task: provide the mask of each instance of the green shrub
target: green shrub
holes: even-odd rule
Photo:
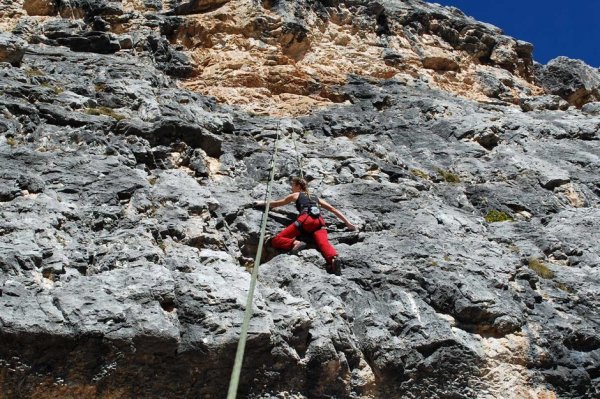
[[[575,292],[573,288],[564,283],[560,282],[557,282],[556,285],[557,288],[567,293],[572,294]]]
[[[449,183],[458,183],[461,181],[459,176],[456,174],[446,170],[440,169],[442,168],[437,168],[437,172],[443,179],[445,181]]]
[[[125,118],[126,117],[116,112],[112,109],[107,107],[97,107],[95,108],[87,108],[85,111],[86,114],[93,115],[102,115],[111,117],[119,121]]]
[[[64,89],[58,86],[49,84],[50,83],[42,83],[41,86],[48,88],[54,91],[54,93],[58,95],[64,91]]]
[[[414,168],[416,169],[411,169],[410,172],[412,175],[420,178],[425,180],[429,180],[430,177],[429,176],[425,171],[418,169]]]
[[[509,244],[508,247],[510,251],[514,253],[518,253],[520,252],[520,248],[515,244]]]
[[[514,219],[509,215],[502,211],[495,210],[491,210],[486,214],[485,219],[486,222],[490,223],[506,221],[513,221]]]
[[[44,72],[38,68],[36,67],[31,67],[31,68],[26,70],[25,72],[27,76],[31,77],[42,76],[44,75]]]
[[[536,258],[530,258],[528,262],[528,264],[529,268],[533,270],[537,275],[545,279],[551,279],[555,276],[553,272],[546,266],[544,264],[542,261]]]

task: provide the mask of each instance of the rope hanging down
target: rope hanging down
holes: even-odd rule
[[[302,160],[297,148],[296,140],[294,132],[291,133],[294,146],[294,150],[296,154],[298,166],[299,167],[300,175],[301,178],[304,179],[304,176],[302,164]]]
[[[251,280],[247,298],[242,328],[238,345],[233,369],[230,381],[228,392],[227,399],[234,399],[236,398],[241,370],[248,333],[250,319],[253,312],[253,296],[257,280],[259,265],[261,260],[267,221],[271,197],[271,188],[275,173],[275,163],[277,155],[277,146],[279,139],[279,121],[277,124],[277,134],[274,146],[274,151],[271,163],[271,170],[266,192],[265,207],[262,218],[258,247],[251,276]]]

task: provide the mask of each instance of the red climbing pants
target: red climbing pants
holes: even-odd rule
[[[331,264],[331,259],[339,254],[335,250],[328,240],[327,231],[324,226],[325,224],[322,218],[313,218],[306,214],[301,214],[298,218],[296,222],[291,224],[283,230],[276,236],[272,238],[271,245],[275,248],[286,250],[292,250],[295,239],[302,233],[311,233],[317,248],[324,257],[327,264]],[[297,223],[301,225],[301,229],[297,227]]]

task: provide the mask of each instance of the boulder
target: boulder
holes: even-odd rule
[[[28,15],[35,16],[48,16],[55,15],[57,11],[56,2],[53,0],[24,0],[23,7]]]
[[[545,96],[532,97],[524,98],[520,99],[520,105],[522,110],[526,112],[532,111],[547,110],[565,110],[569,108],[569,103],[557,95],[543,95]]]
[[[12,34],[4,32],[0,32],[0,62],[4,62],[9,63],[14,66],[19,66],[24,56],[27,47],[27,43],[23,40],[16,36]]]
[[[175,14],[180,15],[194,14],[198,14],[210,11],[220,7],[225,4],[231,0],[191,0],[182,2],[174,9]]]
[[[589,115],[593,115],[595,116],[600,115],[600,102],[592,102],[584,105],[581,109],[584,114]]]
[[[558,95],[573,105],[580,108],[586,103],[600,100],[600,72],[580,60],[571,59],[566,57],[558,57],[550,61],[546,65],[538,66],[537,71],[539,80],[548,93]]]
[[[507,39],[499,42],[495,45],[490,56],[490,60],[497,64],[506,69],[513,70],[515,69],[515,65],[518,63],[519,55],[516,49],[516,41],[511,39]]]
[[[149,35],[148,40],[148,48],[152,53],[157,67],[169,75],[179,77],[190,77],[195,73],[195,69],[191,59],[190,59],[186,53],[174,49],[172,45],[164,37],[158,38]]]

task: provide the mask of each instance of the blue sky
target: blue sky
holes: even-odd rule
[[[528,41],[534,45],[533,58],[544,65],[551,59],[561,55],[583,60],[591,66],[600,67],[600,0],[505,0],[497,1],[475,0],[437,0],[429,2],[436,2],[443,5],[451,5],[460,9],[466,14],[480,21],[490,23],[500,28],[508,35],[518,39]]]

